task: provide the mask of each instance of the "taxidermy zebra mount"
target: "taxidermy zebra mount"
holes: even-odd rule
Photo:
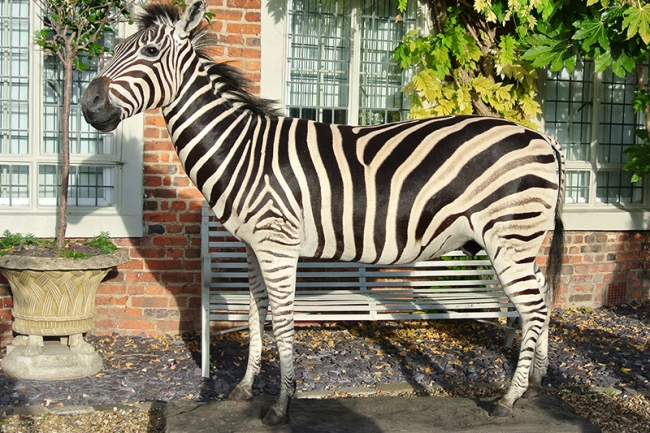
[[[298,257],[312,257],[380,264],[406,263],[434,258],[458,248],[476,252],[479,247],[486,251],[504,289],[522,318],[522,336],[518,362],[510,387],[491,414],[511,417],[516,399],[538,395],[547,367],[549,313],[562,262],[563,237],[560,217],[564,186],[564,162],[560,146],[553,138],[501,119],[470,116],[453,116],[370,126],[330,125],[302,119],[280,117],[270,109],[271,103],[245,92],[247,83],[236,69],[210,60],[208,54],[219,38],[200,25],[205,8],[204,0],[190,1],[182,16],[171,3],[148,4],[138,17],[140,31],[118,45],[111,63],[92,80],[81,100],[85,119],[100,131],[112,131],[123,119],[145,110],[160,108],[182,165],[228,231],[247,245],[251,299],[249,359],[245,376],[229,396],[233,400],[251,400],[253,382],[260,369],[263,326],[270,305],[281,366],[281,387],[279,397],[262,421],[272,425],[288,422],[288,406],[296,388],[293,361],[293,306]],[[538,268],[535,260],[546,234],[554,227],[546,278]]]

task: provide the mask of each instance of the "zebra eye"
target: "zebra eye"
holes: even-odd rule
[[[142,54],[148,57],[154,57],[158,55],[159,51],[157,47],[152,45],[148,45],[148,46],[143,47],[141,51]]]

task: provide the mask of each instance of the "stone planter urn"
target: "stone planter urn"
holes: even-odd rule
[[[110,254],[100,255],[85,259],[72,259],[57,257],[36,257],[9,255],[0,257],[0,271],[8,279],[13,295],[13,329],[18,335],[7,348],[7,354],[2,362],[3,370],[10,376],[27,379],[45,380],[78,378],[96,374],[102,367],[102,360],[91,345],[83,340],[83,333],[91,330],[94,326],[96,291],[102,280],[113,267],[130,261],[128,251],[118,250]],[[59,337],[59,341],[45,341],[43,337]]]

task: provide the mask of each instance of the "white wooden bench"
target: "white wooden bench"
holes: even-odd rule
[[[506,324],[498,325],[506,328],[506,345],[511,346],[516,328],[514,324],[518,314],[502,289],[488,259],[480,254],[469,260],[461,252],[455,252],[442,259],[404,265],[378,266],[357,263],[308,260],[300,260],[298,268],[294,321],[299,322],[438,319],[474,319],[482,321],[504,317],[508,319]],[[245,246],[226,231],[205,203],[202,214],[202,375],[209,378],[210,321],[247,322],[250,301]],[[453,260],[455,256],[466,260]]]

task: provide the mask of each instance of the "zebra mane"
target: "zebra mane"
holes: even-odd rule
[[[256,115],[278,116],[274,106],[276,102],[254,96],[246,90],[251,87],[250,81],[243,75],[241,71],[227,64],[213,61],[211,56],[219,41],[218,35],[210,30],[209,26],[203,25],[191,31],[190,36],[191,43],[218,91],[236,107],[252,111]],[[180,11],[174,3],[166,3],[150,2],[145,5],[135,19],[137,25],[140,30],[159,25],[173,25],[181,19]]]

